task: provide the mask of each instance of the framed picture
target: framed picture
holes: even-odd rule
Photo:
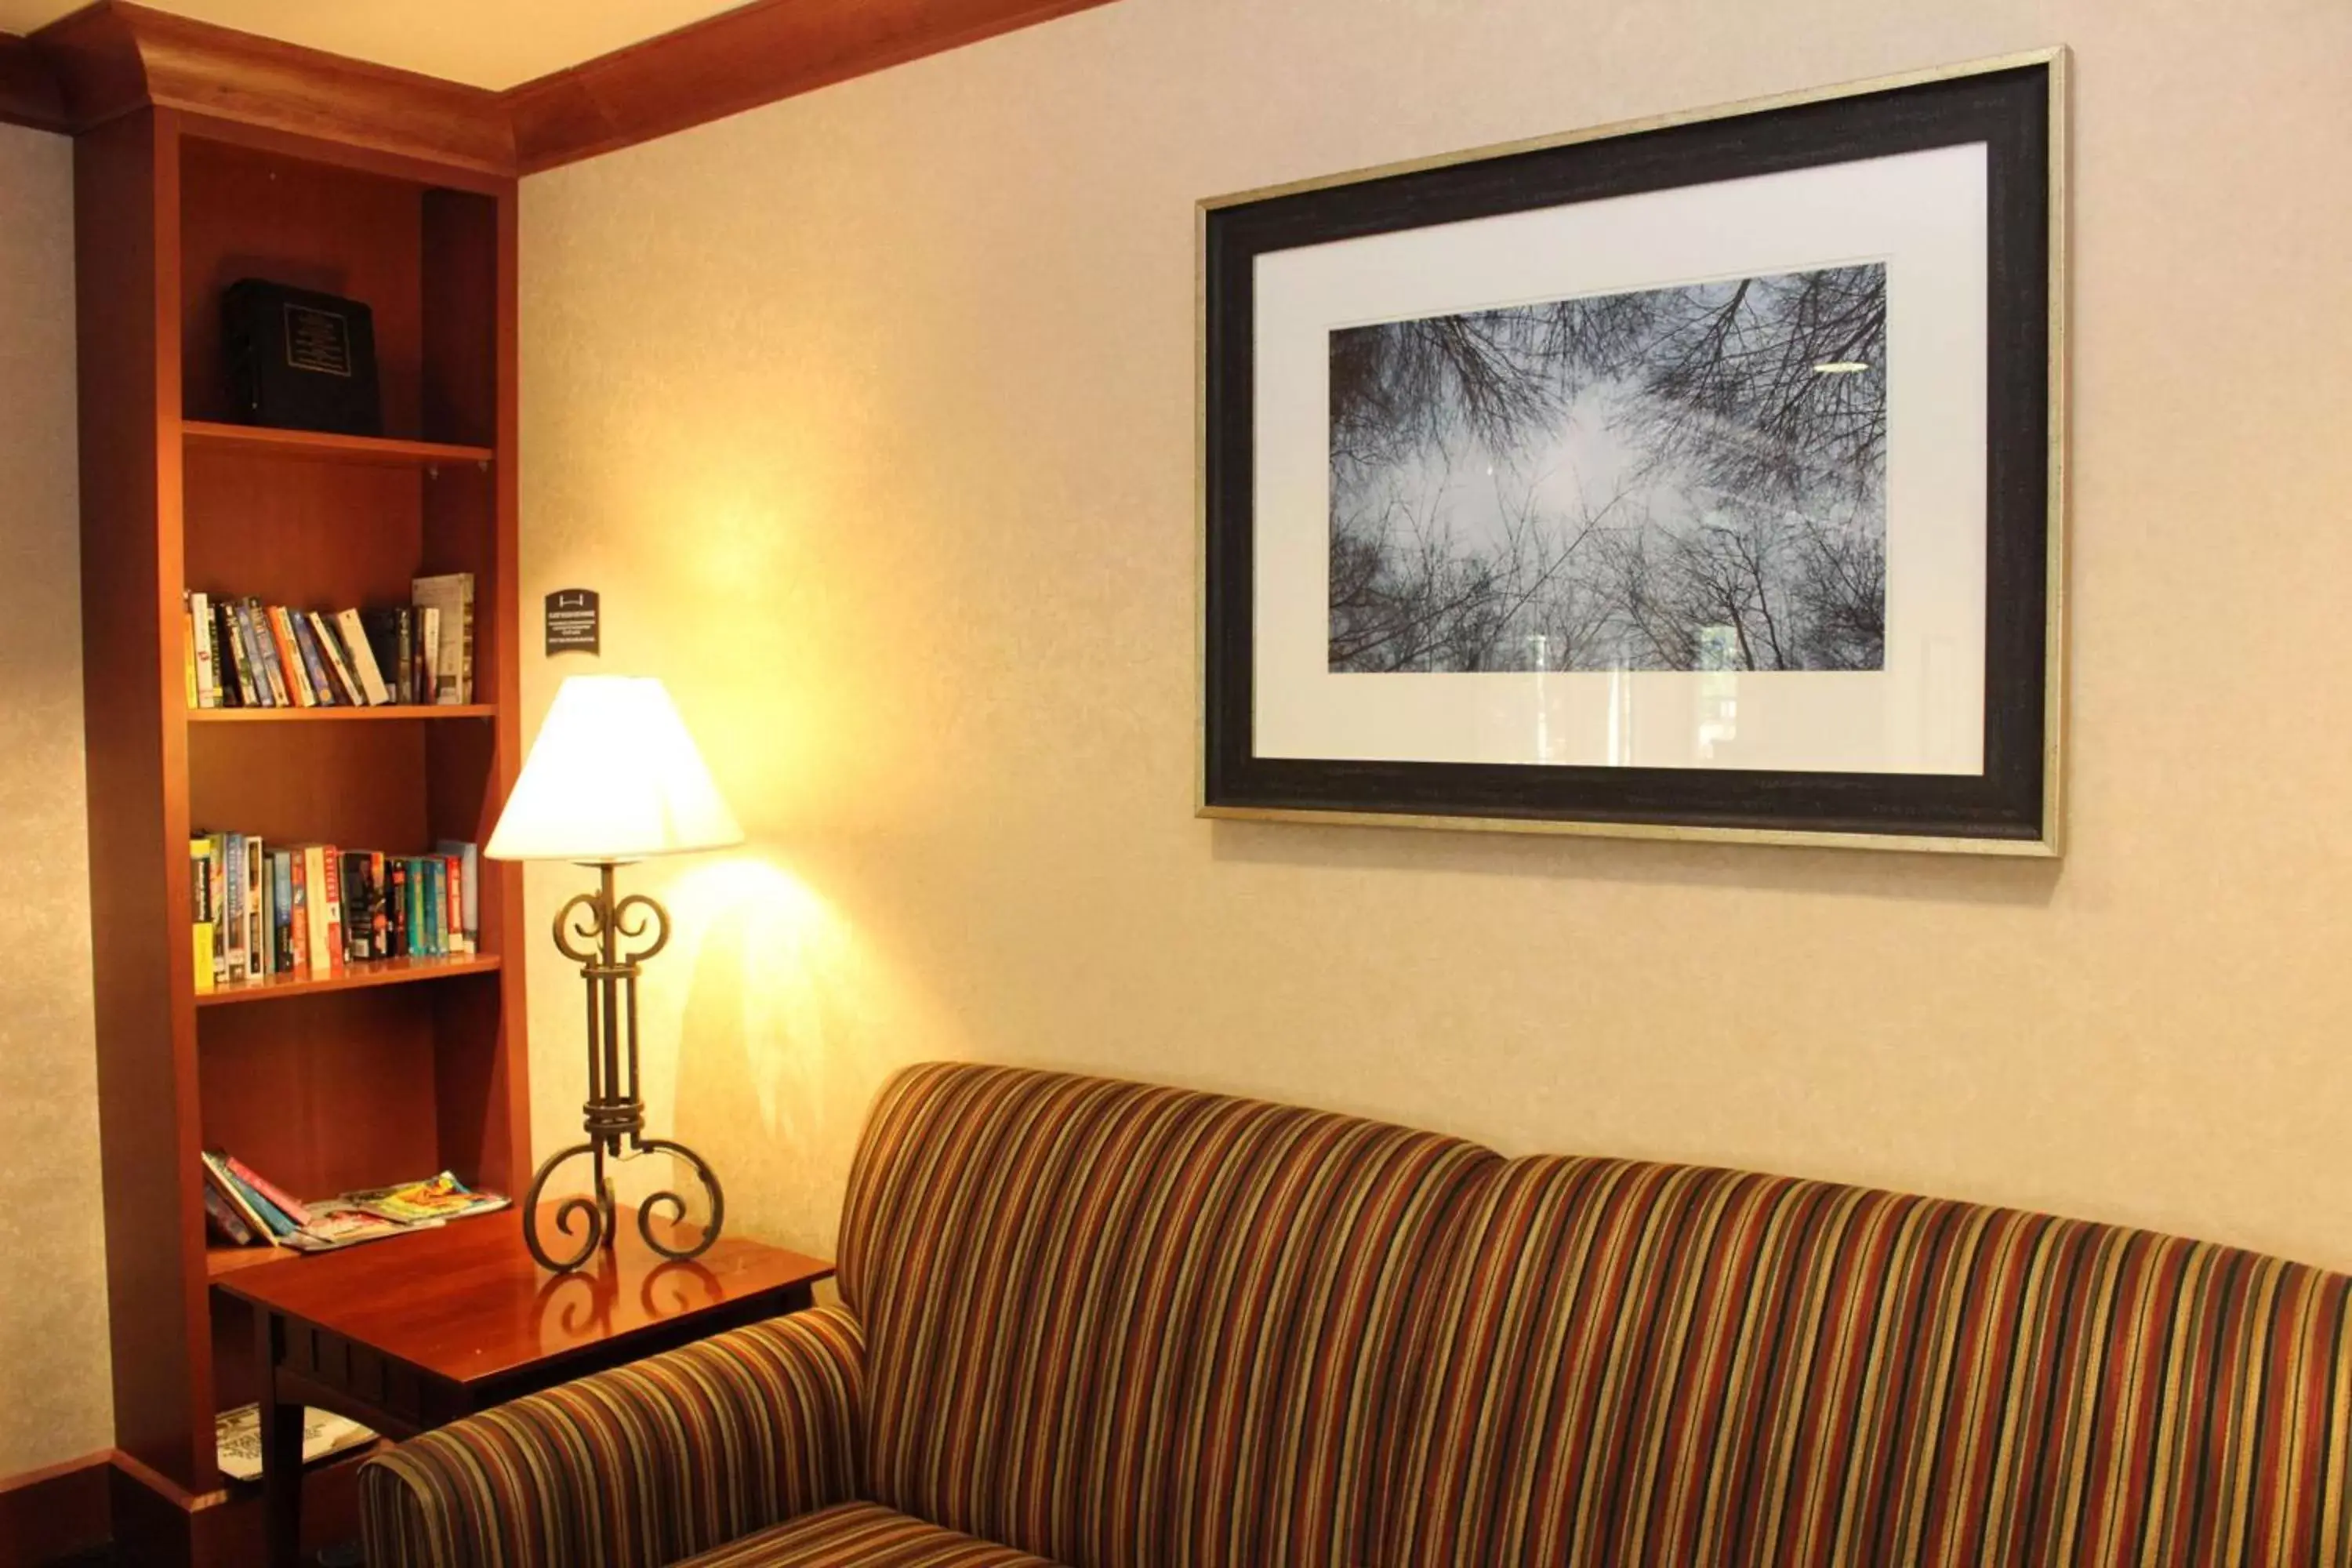
[[[1481,151],[1202,203],[1202,814],[1209,816],[2052,855],[2061,843],[2063,53],[2053,51]]]

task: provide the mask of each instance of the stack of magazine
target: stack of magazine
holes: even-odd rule
[[[218,1239],[235,1245],[269,1245],[302,1252],[323,1251],[442,1226],[448,1221],[507,1208],[511,1201],[502,1194],[472,1188],[446,1171],[425,1180],[346,1193],[329,1199],[299,1202],[226,1152],[213,1150],[203,1154],[205,1179],[205,1204],[209,1226]]]

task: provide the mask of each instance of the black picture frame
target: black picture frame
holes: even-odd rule
[[[1201,816],[1280,820],[1696,838],[2051,856],[2062,842],[2064,51],[2056,49],[1204,201],[1200,206],[1202,605]],[[1273,251],[1607,198],[1981,142],[1988,154],[1983,772],[1979,773],[1864,773],[1269,757],[1255,754],[1254,283],[1258,258]]]

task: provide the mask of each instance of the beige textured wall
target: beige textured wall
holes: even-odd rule
[[[84,809],[75,420],[71,149],[66,139],[0,125],[0,953],[6,954],[6,981],[0,995],[0,1478],[95,1451],[111,1441]]]
[[[2339,0],[1124,0],[1119,4],[527,182],[524,205],[525,589],[603,588],[612,667],[666,676],[757,840],[750,850],[634,876],[673,895],[683,932],[647,981],[655,1100],[719,1160],[744,1225],[805,1244],[829,1241],[852,1140],[877,1081],[909,1058],[958,1054],[1140,1075],[1380,1113],[1527,1150],[1596,1151],[1737,1163],[2139,1222],[2352,1268],[2352,973],[2344,954],[2352,847],[2352,670],[2343,648],[2352,561],[2351,10]],[[2063,866],[1208,823],[1193,819],[1193,200],[1202,195],[1490,142],[2054,43],[2077,49],[2073,851]],[[576,980],[538,960],[532,1014],[541,1147],[577,1123]],[[534,870],[534,928],[574,874]],[[529,670],[529,701],[542,707],[565,663]]]

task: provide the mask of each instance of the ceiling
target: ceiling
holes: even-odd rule
[[[153,8],[314,48],[494,89],[506,89],[733,8],[741,0],[142,0]],[[80,7],[89,0],[0,0],[0,32],[28,33]]]

